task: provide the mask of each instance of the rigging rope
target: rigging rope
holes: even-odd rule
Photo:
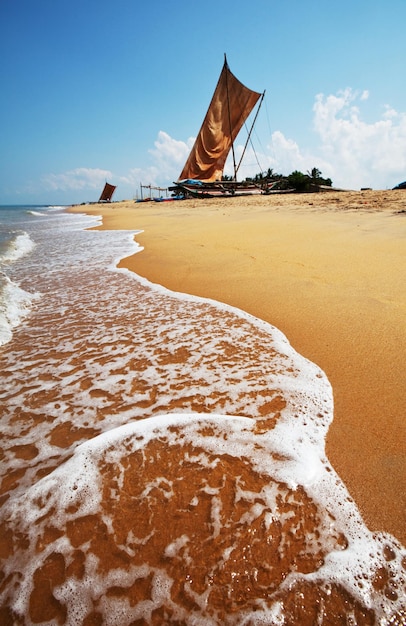
[[[272,155],[274,161],[276,162],[276,158],[272,136],[272,132],[271,128],[268,108],[267,101],[264,97],[265,105],[266,117],[268,128],[269,135],[270,139],[270,146],[273,154]],[[264,170],[259,161],[258,156],[253,143],[251,136],[249,138],[249,142],[257,164],[259,169],[259,173],[262,173]],[[252,130],[255,135],[256,140],[263,154],[265,155],[265,150],[262,143],[260,138],[257,133],[256,128],[252,128]],[[247,133],[248,131],[247,122],[244,123]]]
[[[257,153],[255,149],[252,139],[251,135],[249,138],[249,142],[255,158],[257,164],[260,172],[264,171],[259,161]],[[255,135],[258,140],[259,143],[261,143],[256,132],[256,130],[254,130]],[[248,128],[246,123],[245,122],[245,127],[248,133]],[[242,158],[243,157],[241,157],[239,165],[241,164]]]
[[[275,162],[276,162],[276,158],[273,141],[272,138],[272,131],[270,122],[269,113],[267,105],[267,102],[265,102],[266,120],[267,118],[269,136],[270,138],[270,146],[273,154],[272,155]]]
[[[265,97],[265,90],[262,94],[253,122],[250,129],[248,133],[248,137],[245,145],[240,159],[237,167],[235,171],[236,174],[237,172],[243,159],[248,143],[249,141],[250,143],[257,161],[259,167],[260,167],[254,146],[253,147],[251,136],[252,132],[254,129],[255,123],[257,118],[264,99]],[[244,123],[246,127],[246,122],[244,122]]]

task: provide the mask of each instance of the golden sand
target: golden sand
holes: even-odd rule
[[[406,431],[404,419],[406,403],[406,193],[402,191],[366,191],[300,195],[279,195],[168,202],[125,202],[75,207],[74,211],[102,215],[104,229],[143,230],[135,239],[145,248],[142,252],[124,260],[121,264],[152,281],[173,290],[211,298],[235,306],[271,323],[283,332],[297,351],[320,366],[326,373],[333,387],[335,406],[334,420],[327,437],[327,455],[356,502],[369,528],[388,531],[406,544],[406,462]]]

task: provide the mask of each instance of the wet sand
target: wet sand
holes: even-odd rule
[[[283,332],[297,351],[321,367],[326,373],[333,387],[335,407],[334,420],[327,437],[327,455],[357,504],[369,529],[389,532],[406,544],[406,472],[404,415],[406,403],[406,280],[406,195],[404,191],[366,191],[300,195],[282,195],[173,202],[127,202],[76,207],[71,210],[102,215],[104,229],[143,230],[136,238],[144,251],[122,261],[121,265],[152,281],[173,290],[211,298],[235,306],[271,323]]]

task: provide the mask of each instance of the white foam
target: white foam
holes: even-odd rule
[[[27,350],[4,359],[9,375],[0,393],[10,416],[21,407],[29,407],[29,420],[39,422],[30,432],[28,421],[16,440],[17,445],[36,443],[38,454],[11,500],[3,505],[4,517],[32,527],[28,552],[25,590],[14,596],[15,606],[27,611],[31,577],[52,549],[69,554],[66,538],[60,536],[41,556],[32,549],[44,525],[40,516],[56,507],[50,518],[56,527],[65,528],[66,521],[82,515],[97,513],[100,502],[98,463],[101,458],[121,469],[121,460],[156,439],[176,443],[173,424],[181,429],[183,440],[203,448],[186,459],[210,472],[220,454],[249,459],[255,471],[263,473],[297,491],[299,486],[328,512],[320,529],[329,553],[323,566],[306,580],[319,580],[321,585],[339,581],[367,604],[376,608],[382,624],[401,602],[387,600],[370,585],[373,570],[380,565],[390,567],[399,590],[402,549],[391,536],[370,534],[347,491],[325,456],[325,437],[333,415],[333,393],[324,372],[295,352],[286,338],[272,326],[234,308],[211,301],[174,293],[140,279],[126,270],[102,273],[100,267],[113,268],[110,263],[139,249],[131,233],[86,233],[75,248],[64,232],[56,243],[52,263],[55,276],[40,276],[46,294],[39,318],[32,326],[35,339]],[[50,430],[67,424],[73,428],[95,427],[104,433],[84,444],[73,443],[63,453],[73,458],[36,484],[35,466],[61,456],[60,447],[50,441]],[[248,526],[263,514],[268,530],[278,519],[282,524],[290,520],[293,513],[277,511],[277,489],[271,481],[259,494],[269,507],[267,512],[255,499],[259,495],[237,484],[236,496],[250,505],[241,516],[241,523]],[[86,583],[71,581],[57,591],[69,604],[69,623],[75,623],[75,606],[87,607],[91,593],[103,594],[108,581],[97,574],[97,562],[87,555]],[[129,610],[127,601],[105,599],[100,602],[107,614],[119,616],[127,610],[138,618],[149,613],[170,588],[171,581],[154,571],[155,599]],[[206,485],[200,492],[212,498],[210,529],[216,539],[221,532],[222,513],[217,486]],[[280,602],[255,614],[255,622],[241,614],[239,623],[282,623]],[[272,410],[260,412],[260,408],[280,397],[285,401],[274,426],[261,428],[261,419],[272,418]],[[174,492],[167,478],[161,475],[145,489],[145,497],[158,488],[169,502]],[[179,555],[188,549],[184,534],[167,544],[168,554]],[[182,614],[179,608],[170,606],[187,623],[218,623],[206,617]],[[20,467],[12,452],[8,452],[3,465],[11,471]],[[383,548],[387,543],[396,555],[389,565],[382,558]],[[3,435],[14,437],[15,424],[4,419]],[[120,473],[113,491],[117,497],[125,482]],[[208,593],[196,595],[195,602],[204,608]],[[339,531],[348,538],[348,548],[336,541]],[[148,541],[149,537],[126,539],[132,545]],[[203,425],[212,427],[212,435],[199,433]],[[12,556],[7,566],[9,573],[17,570]],[[193,510],[200,505],[198,495],[189,502]],[[120,548],[130,555],[133,548],[126,544]],[[286,586],[298,579],[289,575]],[[112,521],[103,519],[109,531]],[[33,390],[39,404],[31,401]],[[180,349],[185,356],[175,358]],[[168,406],[178,413],[168,414]],[[309,545],[317,539],[308,537]]]
[[[39,294],[31,294],[22,289],[21,287],[9,279],[6,275],[2,274],[0,277],[0,346],[8,342],[12,339],[13,331],[29,314],[31,310],[34,301],[40,297]]]
[[[5,250],[0,258],[0,263],[8,263],[13,262],[17,260],[27,254],[31,252],[34,248],[35,244],[28,233],[23,233],[16,236],[14,240],[10,241],[7,249]]]
[[[27,213],[28,214],[37,217],[42,217],[46,215],[45,213],[37,211],[32,210],[28,210]]]
[[[51,550],[64,554],[67,562],[70,548],[64,537],[58,539],[41,554],[36,554],[35,547],[47,514],[52,512],[52,527],[63,529],[68,521],[98,511],[100,502],[100,484],[99,467],[107,460],[121,472],[125,469],[121,462],[152,439],[166,442],[167,446],[189,443],[210,454],[249,459],[255,471],[269,476],[271,486],[264,485],[260,492],[241,491],[236,497],[244,499],[248,507],[238,523],[248,527],[266,510],[272,511],[282,523],[290,518],[288,512],[285,519],[278,515],[278,492],[273,481],[280,472],[279,462],[273,459],[271,441],[255,434],[255,421],[247,418],[216,415],[173,415],[159,416],[119,427],[79,446],[70,460],[39,482],[12,505],[4,504],[6,518],[11,513],[21,532],[27,531],[30,538],[30,568],[20,574],[20,585],[14,601],[14,608],[22,614],[27,614],[29,597],[32,587],[32,572],[39,567]],[[383,592],[374,588],[373,581],[376,570],[383,566],[390,569],[394,589],[403,590],[405,582],[400,561],[406,553],[391,537],[381,534],[376,536],[365,527],[354,504],[347,505],[344,515],[340,499],[348,494],[343,485],[334,493],[332,487],[340,482],[331,467],[324,466],[308,491],[321,511],[326,510],[331,513],[318,529],[318,536],[306,538],[309,549],[313,543],[316,554],[320,542],[327,554],[317,571],[307,574],[290,572],[279,588],[284,589],[300,580],[317,583],[323,588],[336,584],[342,585],[365,606],[374,610],[379,624],[386,624],[391,615],[402,608],[402,596],[388,601]],[[108,599],[103,592],[113,584],[125,587],[139,574],[132,570],[126,573],[115,570],[103,577],[89,554],[86,570],[91,577],[91,589],[103,598],[101,602],[106,622],[113,624],[130,615],[145,618],[153,608],[164,604],[171,605],[171,589],[173,582],[164,571],[155,571],[151,601],[142,602],[130,609],[127,599]],[[56,596],[64,599],[68,610],[67,624],[74,624],[79,612],[83,616],[88,606],[89,585],[70,578],[60,589],[56,588]],[[184,532],[167,545],[163,553],[166,558],[181,558],[180,554],[187,551],[191,538]],[[219,536],[223,526],[220,501],[214,486],[211,490],[212,499],[211,520],[213,539]],[[201,623],[213,623],[205,611],[210,590],[210,586],[201,595],[189,588],[189,594],[201,608]],[[265,611],[251,614],[252,624],[281,615],[281,603],[277,600]],[[391,563],[383,558],[384,545],[391,547]],[[336,537],[341,533],[348,539],[348,545],[336,544]],[[204,435],[201,429],[209,425],[213,430],[213,436]],[[222,555],[225,564],[232,556],[231,548]],[[192,624],[197,615],[184,616],[186,624]],[[11,558],[5,569],[11,573],[14,566]],[[237,615],[237,623],[244,623],[244,615]],[[285,437],[289,439],[289,428],[285,428]],[[290,470],[289,466],[285,470],[287,481]]]

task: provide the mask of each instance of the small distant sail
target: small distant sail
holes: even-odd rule
[[[224,64],[208,110],[194,145],[178,180],[193,179],[205,182],[211,182],[222,179],[223,171],[226,160],[234,141],[246,120],[262,94],[252,91],[241,83],[232,73],[225,58]]]
[[[112,198],[114,192],[116,188],[116,186],[114,186],[106,182],[105,186],[101,194],[98,202],[110,202]]]

